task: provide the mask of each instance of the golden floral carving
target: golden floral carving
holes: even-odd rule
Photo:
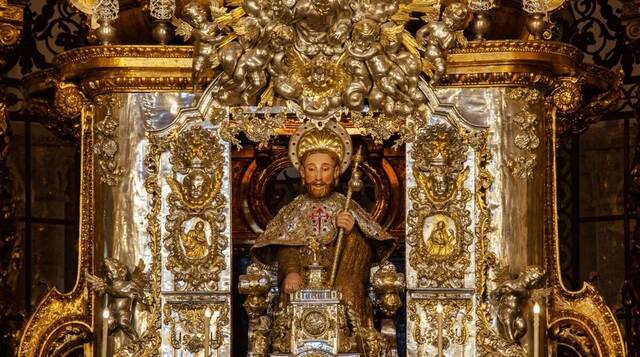
[[[466,208],[467,203],[471,198],[471,192],[462,186],[468,174],[468,169],[463,167],[469,147],[467,140],[467,134],[454,127],[438,124],[425,129],[417,138],[413,145],[411,156],[414,161],[413,170],[417,186],[410,189],[408,193],[413,205],[407,216],[408,226],[407,242],[412,248],[408,256],[409,263],[416,272],[419,287],[461,287],[465,273],[470,264],[468,249],[473,240],[473,235],[468,228],[471,223],[470,213]]]
[[[53,104],[58,113],[65,118],[70,119],[79,116],[83,107],[87,101],[85,96],[80,87],[74,84],[62,82],[57,84]]]
[[[285,112],[274,114],[266,112],[261,117],[254,113],[246,113],[242,108],[235,108],[231,110],[232,121],[222,122],[220,131],[222,139],[235,145],[238,149],[242,148],[241,141],[237,138],[237,134],[244,133],[248,139],[258,144],[259,149],[267,147],[269,140],[273,137],[277,135],[276,131],[284,126],[287,116]]]
[[[173,274],[177,290],[216,289],[220,272],[226,267],[225,258],[222,252],[227,245],[228,240],[224,235],[225,226],[224,215],[225,198],[220,191],[223,172],[221,167],[226,161],[223,155],[224,149],[213,130],[197,126],[181,132],[174,141],[168,142],[171,149],[171,162],[173,166],[173,177],[169,177],[167,181],[171,189],[168,199],[170,210],[166,224],[168,235],[163,241],[168,253],[166,266]]]
[[[114,111],[118,109],[121,105],[121,99],[114,95],[108,96],[100,96],[95,99],[95,109],[101,108],[104,112],[103,119],[95,124],[95,132],[96,140],[94,148],[94,153],[97,159],[100,181],[109,186],[113,186],[117,184],[124,172],[118,163],[116,158],[119,149],[118,144],[117,133],[119,125],[119,119],[114,116]]]
[[[23,5],[17,5],[12,3],[10,4],[8,0],[0,0],[0,19],[7,21],[11,21],[19,23],[23,23]]]
[[[109,73],[101,75],[95,78],[89,77],[82,80],[82,87],[85,92],[91,96],[96,96],[116,92],[142,92],[165,91],[184,91],[190,88],[191,82],[187,72],[182,76],[178,73],[171,72],[167,73],[156,71],[155,75],[151,73],[144,75],[139,73],[133,72],[126,76],[118,73],[111,77]]]
[[[551,98],[552,102],[560,112],[569,113],[576,111],[582,105],[582,83],[584,82],[584,78],[576,77],[569,77],[560,79],[560,84],[551,94]]]
[[[364,135],[371,135],[375,143],[382,144],[383,140],[387,140],[395,133],[401,125],[400,121],[393,118],[386,118],[385,114],[375,115],[372,112],[364,113],[353,111],[350,116],[354,126],[355,127],[360,129]]]
[[[292,51],[288,54],[291,59],[291,64],[288,74],[294,82],[300,83],[302,87],[302,95],[306,97],[327,97],[334,96],[341,93],[351,81],[350,75],[342,64],[322,57],[309,61],[296,51]],[[314,75],[317,71],[321,71],[325,79],[319,82],[313,80]]]
[[[147,296],[147,303],[149,310],[147,319],[148,324],[140,339],[126,346],[126,348],[119,351],[121,357],[136,355],[143,357],[157,356],[161,345],[160,330],[162,326],[161,319],[161,300],[160,296],[161,286],[161,238],[160,227],[161,189],[158,181],[161,146],[158,139],[151,135],[144,160],[144,164],[147,175],[144,185],[149,198],[150,210],[146,217],[148,222],[147,231],[149,238],[148,248],[151,254],[151,258],[149,282],[149,292]]]
[[[440,83],[444,86],[466,87],[471,86],[488,86],[511,85],[532,86],[539,87],[550,88],[556,83],[553,77],[543,73],[521,72],[516,72],[508,71],[506,72],[467,73],[449,73],[444,75]]]
[[[596,357],[598,356],[596,347],[594,349],[593,337],[578,321],[566,320],[549,328],[549,337],[559,345],[565,345],[576,351],[581,357]]]
[[[537,156],[536,151],[540,145],[540,139],[537,135],[536,131],[539,123],[537,114],[532,112],[534,106],[543,104],[543,97],[541,92],[537,90],[526,88],[516,88],[507,90],[509,98],[520,103],[522,109],[513,115],[512,119],[517,125],[520,131],[513,139],[515,146],[523,152],[520,156],[507,159],[506,165],[514,176],[524,179],[531,179],[537,164]]]
[[[45,354],[47,357],[52,356],[64,356],[72,349],[83,344],[91,341],[92,337],[91,331],[88,325],[75,322],[74,323],[66,324],[59,328],[54,334],[55,338],[51,339],[46,348],[47,353]]]
[[[223,332],[224,326],[228,324],[229,320],[229,306],[225,303],[181,302],[168,302],[164,305],[163,312],[163,324],[170,327],[170,341],[171,345],[174,350],[180,350],[183,348],[194,354],[198,353],[204,349],[206,340],[205,332],[207,323],[211,324],[213,316],[217,316],[214,321],[215,327],[215,335],[210,337],[210,350],[215,350],[221,346],[224,340]],[[207,322],[206,312],[207,308],[211,314]]]
[[[615,72],[609,71],[605,71],[601,68],[589,65],[587,77],[601,76],[607,85],[606,89],[601,93],[593,97],[585,104],[571,111],[565,111],[559,106],[553,95],[549,98],[551,103],[557,108],[557,132],[562,133],[568,131],[575,133],[581,133],[588,129],[591,124],[597,121],[600,116],[612,108],[624,96],[622,88],[624,73],[621,69]],[[567,81],[571,82],[572,80],[564,80],[560,84],[556,91],[563,91],[563,84],[566,86]],[[581,77],[574,86],[575,87],[583,81]],[[578,88],[573,89],[578,90]]]

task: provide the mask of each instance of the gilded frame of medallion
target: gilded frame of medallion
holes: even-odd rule
[[[485,169],[486,162],[477,158],[489,155],[486,146],[486,133],[483,129],[469,125],[453,105],[441,104],[432,88],[423,82],[420,87],[428,98],[429,104],[425,118],[416,118],[414,122],[407,125],[417,128],[407,147],[407,243],[406,248],[408,280],[408,289],[443,288],[464,288],[464,278],[471,266],[473,253],[471,249],[476,238],[470,228],[475,221],[481,222],[484,215],[482,202],[472,201],[472,195],[467,182],[472,182],[472,187],[480,182],[480,175],[488,174]],[[441,229],[440,236],[448,237],[450,244],[439,243],[439,257],[434,257],[428,251],[429,240],[425,241],[424,232],[424,225],[430,217],[437,218],[447,217],[448,223]],[[481,214],[476,218],[468,209],[468,204],[474,202]],[[471,167],[465,165],[469,160],[470,154],[473,158]],[[455,226],[455,231],[451,233],[449,225]],[[470,130],[463,128],[463,124],[469,126]],[[468,178],[470,173],[477,177]]]
[[[220,273],[228,267],[222,251],[230,245],[230,237],[225,235],[226,226],[224,208],[230,201],[221,191],[224,172],[213,168],[217,165],[224,166],[228,161],[223,154],[224,149],[213,129],[200,126],[191,126],[169,134],[167,144],[170,153],[171,175],[165,179],[171,190],[167,198],[169,210],[165,226],[168,233],[163,242],[164,247],[168,252],[166,267],[173,275],[176,290],[191,291],[206,289],[216,290]],[[190,222],[192,227],[186,227]]]
[[[469,147],[466,143],[466,133],[454,122],[450,122],[451,127],[440,123],[426,127],[417,135],[411,151],[411,158],[414,162],[412,168],[413,176],[417,185],[408,189],[408,196],[412,204],[407,216],[407,243],[413,248],[408,255],[408,263],[415,270],[418,287],[423,288],[433,287],[446,288],[462,287],[465,273],[471,262],[469,248],[473,240],[473,235],[469,228],[472,222],[471,215],[466,206],[471,197],[470,191],[464,187],[469,171],[464,165]],[[436,227],[430,231],[429,238],[425,240],[425,228],[431,219]]]

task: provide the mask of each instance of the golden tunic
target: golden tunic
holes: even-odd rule
[[[325,268],[328,276],[330,272],[336,245],[337,228],[335,224],[335,216],[343,209],[346,198],[341,194],[335,192],[323,199],[314,199],[306,195],[300,195],[282,209],[268,225],[264,233],[259,236],[251,250],[253,258],[260,263],[270,266],[278,271],[278,281],[280,288],[287,273],[295,272],[303,276],[303,288],[306,283],[306,269],[313,261],[312,253],[308,246],[309,237],[313,237],[320,242],[321,248],[318,254],[318,263]],[[343,301],[354,309],[364,323],[370,320],[372,313],[367,294],[367,286],[371,266],[388,257],[394,249],[395,238],[387,233],[362,207],[352,202],[350,211],[353,215],[356,223],[351,233],[346,237],[343,251],[338,267],[335,288],[342,293]],[[281,294],[281,299],[286,299],[285,294]]]

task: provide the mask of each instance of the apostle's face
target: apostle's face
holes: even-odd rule
[[[308,194],[312,197],[317,198],[321,198],[326,196],[332,192],[340,173],[338,164],[331,155],[322,152],[309,154],[304,160],[301,170],[301,175],[305,185]]]

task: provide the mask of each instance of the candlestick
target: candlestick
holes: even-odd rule
[[[209,307],[207,307],[204,312],[205,318],[205,338],[204,355],[205,357],[209,357],[210,355],[210,350],[209,352],[210,346],[210,321],[212,313]]]
[[[103,319],[102,330],[101,351],[101,357],[107,357],[108,337],[108,328],[109,322],[110,312],[108,308],[105,308],[102,315]]]
[[[541,309],[540,305],[536,302],[533,307],[534,318],[533,329],[534,338],[533,347],[533,356],[535,357],[539,357],[539,325],[540,313]]]
[[[436,307],[437,319],[437,324],[438,332],[437,336],[438,340],[438,357],[443,357],[443,336],[442,332],[443,326],[443,307],[441,303],[438,303]]]

